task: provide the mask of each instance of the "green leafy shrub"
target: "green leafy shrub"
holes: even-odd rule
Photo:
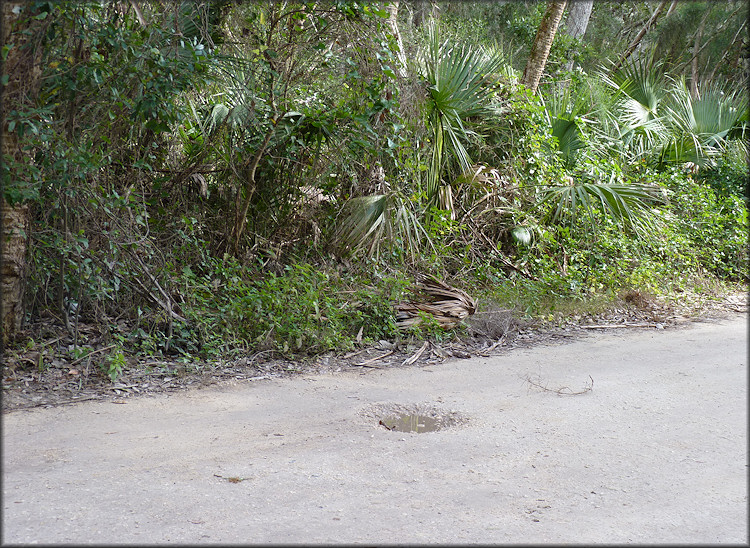
[[[709,186],[713,189],[720,195],[732,195],[737,196],[746,200],[750,200],[750,171],[748,168],[747,155],[746,151],[738,150],[724,156],[717,161],[716,165],[698,172],[696,180]]]
[[[207,356],[227,353],[237,349],[254,350],[274,349],[286,354],[302,354],[351,349],[357,340],[368,342],[394,337],[397,333],[392,306],[409,284],[403,277],[382,274],[375,269],[368,275],[363,273],[341,274],[338,270],[314,268],[311,264],[297,263],[286,265],[280,273],[247,269],[229,256],[220,261],[207,256],[197,267],[184,267],[180,277],[186,299],[182,309],[199,334],[202,354]]]
[[[688,176],[666,177],[666,182],[670,191],[671,211],[679,231],[688,238],[703,267],[717,275],[729,279],[748,279],[748,211],[743,199],[735,193],[721,194],[710,186],[698,183]]]

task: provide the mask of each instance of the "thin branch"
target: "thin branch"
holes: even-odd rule
[[[746,22],[743,22],[735,35],[732,40],[727,47],[722,53],[717,62],[713,64],[714,66],[706,80],[707,83],[712,81],[715,73],[718,67],[722,65],[722,63],[731,49],[737,42],[740,34],[746,26]]]
[[[699,99],[698,84],[698,52],[700,49],[700,43],[707,20],[711,10],[710,6],[705,12],[695,36],[693,50],[694,54],[693,55],[691,66],[690,95],[694,99]]]
[[[143,262],[137,252],[128,250],[129,254],[136,259],[142,270],[148,277],[155,286],[164,299],[163,301],[153,294],[143,283],[137,275],[132,278],[146,293],[150,297],[161,307],[167,312],[170,327],[173,318],[181,322],[187,323],[187,320],[175,312],[172,307],[171,298],[161,286],[158,281]]]
[[[581,395],[590,392],[593,388],[594,380],[589,374],[589,380],[591,381],[585,384],[583,389],[576,391],[571,390],[569,387],[565,386],[558,388],[550,388],[546,385],[542,385],[540,381],[534,380],[528,375],[523,379],[530,385],[540,389],[545,392],[551,392],[561,396],[566,396]]]
[[[657,8],[654,13],[641,30],[628,47],[625,52],[612,70],[614,74],[630,56],[659,16],[669,0],[662,0],[662,1]]]
[[[247,215],[252,197],[254,193],[256,184],[255,179],[257,168],[264,153],[276,129],[277,118],[272,119],[272,125],[267,132],[263,142],[259,148],[249,168],[249,174],[245,185],[246,195],[240,207],[240,200],[241,192],[238,190],[235,224],[233,230],[234,251],[237,253],[242,234],[245,228]]]
[[[75,360],[69,364],[69,368],[77,364],[87,358],[88,358],[94,354],[106,351],[118,345],[114,344],[113,344],[90,352],[84,356]]]
[[[136,15],[138,21],[141,26],[146,26],[146,23],[144,18],[135,0],[130,0],[129,2],[130,4],[133,8]]]
[[[719,25],[715,31],[706,40],[706,41],[701,48],[694,52],[692,56],[678,67],[677,72],[681,71],[682,69],[693,61],[693,58],[697,56],[724,30],[731,19],[738,11],[744,7],[744,5],[741,5],[730,14],[723,23]]]

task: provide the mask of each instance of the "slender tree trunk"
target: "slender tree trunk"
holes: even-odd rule
[[[668,8],[666,15],[665,13],[665,18],[668,18],[672,13],[676,7],[678,0],[672,0],[672,2],[670,5],[669,10]]]
[[[2,67],[2,76],[8,80],[1,92],[0,124],[2,128],[2,158],[10,167],[11,185],[15,184],[14,178],[19,176],[14,172],[14,167],[32,161],[21,149],[15,133],[10,130],[5,115],[10,111],[23,109],[33,104],[39,91],[41,70],[39,65],[40,49],[34,47],[35,28],[38,24],[30,12],[33,5],[29,2],[10,2],[6,0],[2,4],[2,31],[0,38],[3,47],[10,45]],[[30,219],[30,209],[27,203],[7,203],[8,189],[1,188],[0,196],[0,350],[20,330],[24,313],[23,300],[27,269],[26,260]]]
[[[252,198],[257,187],[256,180],[256,171],[262,157],[264,155],[269,143],[275,132],[276,119],[274,119],[272,127],[268,129],[263,142],[253,158],[251,163],[248,167],[248,173],[246,182],[244,186],[245,193],[244,200],[242,196],[242,189],[238,189],[235,205],[235,219],[229,239],[229,244],[237,256],[241,240],[247,221],[247,216]]]
[[[725,49],[719,58],[717,62],[713,64],[713,68],[710,73],[706,80],[707,83],[713,80],[716,71],[718,67],[722,65],[725,61],[729,53],[735,45],[743,40],[737,40],[745,27],[746,23],[747,22],[743,22],[735,35],[733,39]]]
[[[568,16],[566,22],[565,29],[565,33],[574,39],[582,39],[585,34],[590,18],[593,6],[593,0],[570,0]],[[566,65],[565,71],[572,71],[575,61],[571,58]]]
[[[693,49],[693,55],[691,65],[691,70],[690,91],[692,99],[699,99],[698,81],[699,77],[698,70],[698,63],[701,41],[708,16],[712,8],[708,7],[701,21],[695,37]]]
[[[628,47],[625,52],[612,70],[612,72],[616,72],[630,56],[640,43],[644,36],[656,21],[664,9],[669,0],[662,0],[651,17],[644,26]],[[669,11],[671,12],[671,7]]]
[[[439,8],[435,0],[413,0],[413,11],[412,22],[415,28],[423,26],[428,19],[434,19],[438,17]]]
[[[391,31],[397,40],[398,52],[399,68],[398,72],[401,77],[406,77],[406,58],[402,38],[398,26],[398,20],[399,0],[395,0],[387,3],[387,9],[389,14],[388,21]]]
[[[527,62],[521,82],[535,94],[542,74],[560,21],[562,17],[566,4],[566,0],[551,0],[541,22],[533,43],[529,59]]]

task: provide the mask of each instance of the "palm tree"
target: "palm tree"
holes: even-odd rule
[[[653,57],[641,57],[620,68],[609,77],[603,69],[599,74],[600,79],[608,85],[612,93],[610,102],[599,107],[599,117],[604,131],[611,138],[610,142],[615,143],[615,151],[623,161],[635,161],[649,157],[668,137],[668,132],[663,119],[663,103],[668,95],[666,78],[659,65],[653,62]]]
[[[607,176],[594,168],[585,173],[577,175],[577,179],[569,176],[563,184],[546,187],[542,190],[539,205],[551,204],[552,208],[549,220],[553,223],[562,223],[567,219],[572,226],[579,219],[581,210],[586,216],[588,228],[594,235],[597,231],[597,223],[594,210],[598,209],[613,219],[621,226],[642,234],[646,230],[650,229],[657,220],[651,214],[651,204],[662,200],[658,188],[642,184],[626,183],[613,171]]]
[[[346,205],[341,222],[338,223],[334,236],[334,245],[342,252],[353,252],[363,248],[368,256],[379,256],[383,242],[390,243],[398,240],[413,259],[422,241],[431,244],[430,237],[419,220],[413,203],[399,192],[393,191],[387,193],[362,196],[351,199]]]
[[[545,107],[552,134],[556,141],[563,168],[569,173],[562,184],[551,185],[542,189],[538,205],[551,204],[550,222],[557,223],[567,219],[573,224],[582,210],[586,215],[592,232],[596,232],[595,209],[599,209],[622,226],[630,228],[637,232],[649,227],[653,222],[650,211],[650,204],[661,199],[655,188],[644,185],[625,182],[624,178],[614,170],[607,172],[599,167],[608,154],[610,140],[598,122],[590,117],[594,108],[594,98],[586,93],[585,89],[573,91],[569,88],[561,86],[545,101]],[[642,103],[625,94],[627,98],[619,103],[631,106],[631,116],[638,112],[641,116],[637,120],[632,117],[627,125],[629,133],[649,122],[649,111],[634,107]],[[638,96],[637,88],[625,84],[625,88],[632,96]],[[590,138],[585,132],[590,127],[594,135]]]
[[[672,81],[650,57],[632,61],[609,77],[602,72],[600,76],[613,92],[611,101],[600,108],[601,127],[618,146],[622,159],[633,161],[643,159],[658,167],[689,162],[703,166],[723,152],[729,139],[744,136],[748,105],[747,97],[738,91],[727,91],[712,82],[702,86],[700,98],[695,98],[686,85],[684,77]]]
[[[449,211],[455,218],[452,184],[464,174],[471,172],[472,161],[465,147],[473,134],[468,125],[468,118],[490,114],[489,101],[492,94],[491,85],[496,74],[502,68],[504,61],[500,51],[488,51],[477,47],[457,44],[448,39],[441,41],[435,23],[428,26],[428,39],[425,49],[417,60],[417,70],[426,82],[428,89],[426,104],[428,128],[432,137],[432,148],[430,164],[427,171],[426,196],[426,214],[432,206]],[[370,254],[379,252],[381,239],[399,238],[412,254],[422,242],[431,242],[419,218],[418,207],[395,189],[391,192],[355,198],[350,201],[336,232],[336,239],[341,249],[353,250],[365,247]]]
[[[558,86],[544,101],[546,116],[551,129],[551,135],[556,139],[563,166],[567,171],[572,171],[578,163],[581,155],[588,155],[595,152],[602,152],[599,147],[594,146],[595,141],[587,140],[581,126],[595,122],[588,117],[592,108],[587,95],[579,91],[573,92],[566,86]]]
[[[567,0],[551,0],[540,24],[532,46],[530,56],[527,62],[521,82],[529,88],[533,94],[535,93],[542,75],[557,29],[565,8]]]
[[[674,82],[665,114],[665,121],[669,131],[669,139],[656,152],[657,165],[693,163],[699,166],[704,166],[723,153],[733,131],[745,126],[740,120],[746,115],[748,101],[744,93],[725,91],[717,84],[709,84],[701,89],[700,98],[695,98],[686,85],[685,79],[682,77]]]
[[[444,169],[448,167],[449,158],[453,158],[457,164],[458,170],[447,170],[454,178],[470,171],[472,162],[465,146],[473,132],[464,125],[469,117],[489,114],[489,99],[492,93],[491,87],[492,79],[505,62],[499,50],[489,51],[476,47],[455,44],[450,40],[441,41],[434,23],[428,29],[428,40],[426,50],[420,58],[418,68],[428,85],[427,109],[429,126],[432,132],[433,144],[431,163],[428,170],[427,193],[428,201],[432,204],[453,212],[450,184],[443,181]]]

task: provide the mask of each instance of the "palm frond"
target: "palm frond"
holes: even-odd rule
[[[648,150],[656,147],[667,138],[668,133],[662,119],[661,106],[667,95],[667,81],[659,66],[642,58],[626,64],[610,76],[601,70],[599,76],[615,93],[614,112],[620,139],[627,146],[632,145],[635,149]]]
[[[730,133],[739,126],[746,103],[746,97],[737,93],[726,93],[718,85],[710,85],[701,90],[701,98],[693,98],[683,77],[674,82],[670,96],[670,102],[666,109],[666,121],[670,129],[671,138],[658,150],[658,164],[693,162],[698,165],[703,165],[722,154],[725,149]]]
[[[584,211],[588,218],[590,227],[596,232],[596,222],[594,210],[598,209],[611,217],[621,226],[631,228],[637,233],[654,224],[655,220],[651,214],[650,205],[661,200],[655,188],[647,185],[618,183],[613,178],[607,183],[579,181],[575,182],[571,179],[569,184],[551,186],[544,189],[539,204],[553,203],[554,210],[550,217],[550,222],[559,223],[566,219],[572,224],[578,219],[580,210]]]
[[[413,256],[424,242],[432,244],[429,236],[419,220],[410,202],[396,193],[389,193],[357,197],[349,200],[342,213],[342,220],[338,224],[334,235],[333,244],[341,253],[354,253],[363,249],[368,256],[378,255],[382,244],[391,245],[398,239],[406,250]]]
[[[427,192],[429,201],[434,201],[442,184],[441,179],[448,158],[453,158],[457,165],[459,174],[469,171],[472,162],[465,145],[471,133],[464,125],[465,119],[484,113],[487,107],[487,101],[492,92],[489,84],[503,64],[502,51],[496,48],[490,51],[464,44],[453,43],[449,40],[441,41],[436,25],[430,25],[428,29],[428,41],[424,52],[418,59],[418,69],[428,85],[428,116],[433,134],[433,150],[431,163],[428,171]]]

